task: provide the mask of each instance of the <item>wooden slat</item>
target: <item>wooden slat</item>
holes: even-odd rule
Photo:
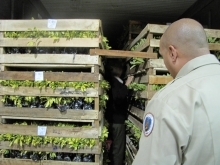
[[[151,99],[156,92],[157,91],[150,91],[147,90],[140,92],[140,98],[142,98]]]
[[[134,51],[140,52],[147,48],[148,46],[149,48],[150,43],[149,45],[149,40],[147,40],[136,49]]]
[[[126,142],[131,150],[132,150],[132,153],[133,157],[136,155],[138,150],[137,150],[128,136],[126,134]]]
[[[103,165],[103,161],[106,161],[104,160],[103,159],[103,153],[102,153],[98,156],[100,157],[99,160],[99,165]],[[101,145],[100,147],[102,147]]]
[[[129,111],[134,115],[137,116],[141,121],[143,118],[144,114],[144,110],[142,110],[133,106],[132,107]]]
[[[40,118],[28,117],[12,116],[1,116],[1,118],[5,120],[5,122],[1,122],[5,124],[6,122],[6,119],[21,120],[30,120],[34,121],[32,120],[41,121],[50,121],[65,122],[79,122],[84,123],[82,122],[90,123],[94,123],[95,120],[86,120],[78,119],[80,120],[72,119],[65,119],[59,118],[61,119],[53,118]]]
[[[146,72],[147,75],[156,75],[156,70],[153,68],[148,68]]]
[[[218,43],[209,43],[209,49],[212,50],[220,50],[220,44]],[[156,39],[151,39],[150,42],[150,46],[153,47],[159,47],[160,46],[159,43],[160,45],[160,40]]]
[[[164,60],[162,59],[149,59],[147,62],[147,68],[163,68],[167,70],[166,65],[165,67]]]
[[[149,84],[166,84],[173,80],[174,79],[170,76],[159,76],[149,75]]]
[[[137,127],[141,130],[143,129],[143,124],[136,119],[130,115],[128,117],[129,122],[130,121]]]
[[[149,47],[150,45],[150,39],[152,38],[152,34],[148,34],[146,37],[146,39],[144,43],[134,51],[142,51],[147,48],[148,48],[147,52],[150,53],[154,52],[153,51],[153,49]]]
[[[0,31],[26,31],[29,29],[27,28],[33,29],[35,26],[38,30],[57,31],[76,30],[85,31],[89,30],[90,31],[98,31],[100,26],[101,21],[97,19],[56,19],[57,21],[56,28],[48,28],[47,26],[48,24],[48,20],[5,20],[0,20]]]
[[[87,73],[80,72],[82,73],[72,72],[44,72],[44,80],[51,81],[75,81],[73,82],[79,81],[94,82],[98,82],[99,74]],[[14,71],[2,71],[4,72],[0,72],[0,80],[35,80],[35,74],[34,72]]]
[[[99,136],[101,137],[104,124],[104,118],[103,111],[102,109],[99,113]]]
[[[207,36],[209,37],[220,38],[220,30],[214,29],[204,29],[206,33]]]
[[[48,69],[58,69],[58,68],[66,70],[64,69],[73,69],[74,72],[74,69],[86,69],[90,68],[92,73],[92,67],[94,67],[94,65],[80,65],[76,64],[78,65],[64,64],[65,65],[61,64],[32,64],[28,63],[24,64],[20,64],[14,63],[15,64],[10,63],[6,63],[1,65],[2,71],[9,71],[13,68],[14,71],[16,67],[17,71],[18,69],[17,68],[28,69],[26,70],[30,69],[34,70],[36,69],[41,70],[39,69],[44,70],[45,68]]]
[[[153,58],[151,59],[157,58],[157,54],[155,53],[140,52],[130,51],[125,51],[115,50],[111,50],[95,49],[90,49],[90,54],[93,55],[98,55],[114,57],[122,58],[122,57],[126,58],[129,57],[133,57],[148,58]]]
[[[0,47],[0,55],[4,53],[4,49]],[[0,32],[0,38],[3,38],[3,32]]]
[[[149,29],[150,33],[159,34],[163,34],[168,27],[168,25],[164,25],[154,24],[149,24],[147,25],[148,27],[148,31]]]
[[[168,27],[168,25],[151,24],[150,24],[146,25],[148,26],[148,31],[149,29],[150,33],[157,34],[163,34]],[[205,30],[207,36],[209,37],[213,37],[220,38],[220,30],[216,29],[209,29],[205,28],[204,30]]]
[[[149,33],[147,37],[149,40],[150,43],[150,40],[154,38],[153,34],[151,33]],[[147,52],[152,53],[154,51],[153,48],[154,47],[149,46],[148,50],[147,51]]]
[[[99,119],[98,116],[99,118],[98,110],[77,110],[69,109],[64,112],[61,112],[57,109],[36,108],[26,108],[8,107],[1,107],[0,110],[0,116],[8,116],[8,118],[13,117],[22,117],[26,118],[29,117],[34,119],[35,118],[41,118],[41,120],[48,119],[56,119],[54,120],[61,119],[70,119],[70,121],[79,120],[83,120],[87,121],[88,120],[92,120]]]
[[[93,124],[94,127],[97,128],[98,128],[99,133],[99,137],[101,134],[102,129],[101,131],[100,129],[100,121],[99,120],[95,120]],[[95,109],[99,109],[99,98],[95,98],[94,103],[95,106],[94,107]],[[100,155],[95,155],[95,162],[99,162],[100,160]],[[97,83],[96,82],[95,87],[99,87],[99,83]],[[96,142],[97,146],[98,145],[100,141],[97,139]],[[103,113],[99,114],[102,115],[102,114]],[[103,117],[102,120],[104,120]]]
[[[40,90],[39,88],[35,87],[20,87],[16,89],[14,89],[10,87],[4,86],[0,86],[0,95],[11,95],[28,96],[45,96],[62,97],[98,97],[99,95],[99,89],[95,88],[89,88],[84,92],[80,91],[82,90],[77,90],[73,88],[69,88],[65,90],[61,89],[58,89],[54,90],[50,88],[44,88]]]
[[[99,38],[75,38],[68,40],[64,38],[60,38],[59,41],[55,42],[54,43],[54,39],[50,38],[30,39],[32,38],[20,38],[16,39],[10,38],[0,38],[0,47],[27,47],[29,42],[34,43],[32,46],[28,46],[31,47],[93,47],[98,48],[99,46]]]
[[[46,160],[42,160],[44,161],[41,161],[41,165],[101,165],[97,162],[73,162],[59,161]]]
[[[220,43],[209,43],[209,49],[211,50],[220,51]]]
[[[129,50],[141,39],[147,35],[149,31],[148,26],[146,26],[141,32],[132,42],[127,49],[128,50]]]
[[[149,79],[148,75],[144,75],[139,78],[139,82],[137,83],[146,84],[147,84],[149,80]]]
[[[35,146],[23,145],[21,148],[19,145],[15,145],[9,146],[10,142],[6,141],[1,141],[0,144],[0,148],[3,149],[18,150],[33,151],[50,152],[57,152],[74,153],[85,153],[96,154],[100,154],[101,152],[101,147],[100,149],[97,145],[91,148],[87,147],[85,147],[82,149],[75,150],[71,149],[67,146],[62,148],[59,146],[53,145],[51,144],[39,146]]]
[[[159,84],[163,82],[163,80],[164,82],[167,76],[163,75],[156,75],[156,71],[155,74],[149,75],[144,75],[141,77],[140,78],[139,83],[144,84],[148,84],[149,83],[150,84],[153,80],[154,83],[152,84],[156,83],[156,84],[160,83]],[[155,80],[158,81],[160,82],[156,82],[155,82]],[[169,80],[171,78],[168,78],[168,79]],[[168,77],[171,77],[169,76]]]
[[[65,137],[84,138],[98,138],[99,132],[98,128],[91,128],[73,127],[57,127],[47,126],[46,135],[46,136],[57,137]],[[25,135],[38,136],[38,132],[37,131],[38,127],[29,125],[28,126],[24,125],[15,125],[5,124],[1,124],[0,127],[0,134],[10,133],[15,134]]]
[[[160,40],[158,39],[150,39],[150,47],[159,47],[160,45]]]
[[[127,144],[126,145],[126,151],[127,155],[126,155],[125,160],[126,162],[125,161],[126,165],[132,165],[133,160],[131,152]]]
[[[44,64],[69,64],[92,65],[92,64],[96,65],[100,65],[99,56],[94,56],[79,54],[73,55],[75,54],[0,54],[0,63],[4,63],[17,64],[21,63],[24,64],[37,64],[35,63]]]
[[[4,158],[0,158],[0,165],[39,165],[41,164],[40,161],[38,161],[36,162],[30,159],[16,159]]]

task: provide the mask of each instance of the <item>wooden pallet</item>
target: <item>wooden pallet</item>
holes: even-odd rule
[[[62,161],[46,160],[36,161],[36,162],[32,160],[28,159],[15,159],[7,158],[3,158],[1,159],[0,160],[0,165],[52,165],[50,164],[57,165],[101,165],[97,162],[72,162]]]
[[[134,116],[135,116],[141,120],[143,120],[144,112],[144,110],[142,110],[136,107],[132,106],[132,108],[128,111]]]
[[[34,151],[51,152],[56,152],[73,153],[78,153],[95,154],[101,154],[101,144],[96,145],[91,148],[87,147],[81,148],[83,149],[74,150],[69,148],[68,146],[66,147],[61,148],[60,146],[48,144],[48,145],[35,146],[23,145],[21,148],[19,145],[15,145],[9,146],[9,142],[5,141],[1,141],[0,144],[1,149],[16,150]]]
[[[101,120],[101,111],[97,110],[79,110],[67,109],[66,111],[62,112],[61,113],[58,109],[46,108],[27,108],[9,107],[1,107],[0,112],[2,118],[7,119],[18,119],[31,120],[58,121],[66,121],[79,122],[77,121],[84,122],[91,122],[95,120]],[[15,113],[18,112],[20,113]]]
[[[45,137],[46,136],[55,137],[65,137],[82,138],[98,138],[99,134],[99,128],[92,128],[74,127],[59,127],[47,126],[46,133]],[[0,134],[5,134],[7,133],[25,135],[38,136],[38,131],[37,133],[38,127],[39,126],[27,125],[18,125],[6,124],[2,124],[0,125],[1,131],[0,129]]]
[[[101,165],[97,162],[71,162],[57,161],[50,161],[48,160],[46,161],[47,160],[43,161],[42,160],[41,165],[52,165],[50,164],[57,165]]]
[[[93,56],[85,54],[76,54],[78,55],[72,54],[1,54],[0,57],[0,63],[3,64],[51,64],[55,65],[56,64],[59,66],[58,64],[67,65],[75,65],[75,67],[77,67],[81,65],[85,65],[85,67],[91,65],[101,65],[101,60],[99,56],[97,56],[93,55]]]
[[[48,20],[21,20],[23,21],[17,20],[1,20],[0,23],[0,33],[2,33],[6,31],[28,31],[28,29],[31,29],[36,28],[37,30],[44,31],[72,31],[70,30],[77,31],[92,31],[97,32],[97,37],[95,38],[74,38],[70,39],[60,38],[58,42],[54,42],[54,38],[39,38],[35,39],[29,38],[20,38],[16,39],[10,38],[6,38],[0,37],[0,47],[27,47],[27,43],[30,42],[36,42],[38,47],[85,47],[92,48],[90,47],[99,48],[101,44],[102,46],[101,36],[103,35],[102,30],[101,21],[96,19],[67,19],[69,20],[62,19],[58,19],[55,28],[48,28]],[[36,45],[32,45],[31,47],[36,47]]]
[[[133,162],[136,154],[137,154],[138,149],[136,148],[130,139],[128,135],[126,135],[126,161],[127,165],[132,165]]]
[[[40,161],[38,161],[36,162],[29,159],[18,159],[4,158],[0,158],[0,165],[41,165]]]
[[[49,88],[46,88],[40,89],[36,87],[19,87],[15,89],[5,86],[0,86],[0,90],[1,94],[0,95],[13,95],[18,96],[16,95],[23,96],[44,96],[63,97],[98,97],[102,94],[101,91],[103,91],[99,88],[88,88],[83,92],[77,89],[73,88],[61,89],[63,88],[58,88],[54,90]]]
[[[158,39],[154,39],[153,36],[156,35],[162,35],[168,27],[168,25],[151,24],[147,24],[146,26],[141,32],[133,41],[126,49],[127,50],[129,50],[142,39],[146,39],[145,42],[138,47],[135,51],[141,51],[146,50],[150,52],[151,52],[152,48],[155,47],[159,47],[159,44],[160,40]],[[213,37],[220,38],[220,30],[212,29],[204,29],[206,33],[207,37]],[[220,44],[218,43],[209,43],[209,46],[210,50],[214,50],[219,51],[220,49]]]

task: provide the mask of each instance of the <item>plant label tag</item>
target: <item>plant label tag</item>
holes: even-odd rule
[[[47,127],[45,126],[38,126],[38,136],[45,136],[46,134]]]
[[[48,22],[47,27],[50,28],[55,29],[56,28],[57,20],[53,19],[48,19]]]
[[[44,73],[41,71],[37,72],[35,72],[35,81],[43,81],[44,79]]]

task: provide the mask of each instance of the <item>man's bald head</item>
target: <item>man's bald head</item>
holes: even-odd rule
[[[170,25],[163,35],[162,40],[163,44],[168,45],[173,45],[181,51],[184,55],[188,55],[192,56],[192,58],[200,55],[207,54],[207,51],[209,51],[208,45],[205,32],[201,24],[198,22],[192,19],[181,19],[177,21]],[[204,51],[204,53],[201,52]]]
[[[192,19],[180,19],[170,25],[162,36],[160,42],[160,54],[163,56],[165,65],[173,77],[175,77],[179,71],[187,62],[196,57],[207,54],[210,54],[208,45],[205,32],[201,24],[196,21]]]

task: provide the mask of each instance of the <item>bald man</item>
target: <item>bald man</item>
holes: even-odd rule
[[[206,35],[201,24],[194,20],[190,19],[181,19],[170,25],[163,35],[160,41],[160,53],[163,57],[166,66],[174,79],[162,89],[154,95],[151,101],[147,105],[143,119],[143,129],[139,145],[139,150],[132,165],[220,165],[220,66],[219,62],[215,56],[210,54],[208,44],[206,40]]]

